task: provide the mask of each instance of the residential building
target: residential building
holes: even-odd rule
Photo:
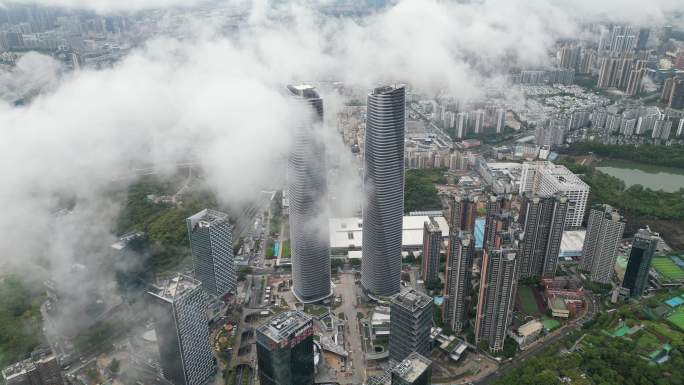
[[[565,229],[567,230],[580,228],[582,225],[589,196],[590,187],[576,175],[562,165],[555,165],[550,162],[523,162],[520,185],[520,194],[531,193],[543,196],[550,196],[559,193],[566,196],[568,200],[568,208],[565,223]]]
[[[361,282],[365,292],[371,296],[388,297],[398,293],[400,289],[402,226],[404,186],[404,158],[405,104],[405,86],[382,86],[374,89],[368,96],[367,119],[365,135],[365,153],[364,186],[366,200],[363,210],[363,250]]]
[[[460,232],[452,229],[449,240],[445,273],[445,291],[442,314],[445,325],[447,325],[456,333],[461,333],[468,321],[468,314],[471,292],[472,271],[475,245],[475,240],[470,232]]]
[[[672,83],[672,87],[669,98],[668,107],[675,109],[684,109],[684,78],[675,78]]]
[[[451,230],[454,231],[460,230],[473,232],[474,228],[474,224],[476,215],[477,203],[477,197],[474,196],[468,197],[461,195],[452,195],[449,199],[449,225]]]
[[[323,101],[316,89],[309,85],[289,85],[287,88],[291,96],[299,105],[303,106],[304,112],[295,126],[294,136],[289,155],[287,172],[289,207],[289,222],[292,257],[292,269],[293,293],[300,302],[308,303],[320,301],[331,295],[331,269],[329,233],[325,227],[328,220],[326,216],[325,201],[327,187],[325,147],[323,143]]]
[[[61,367],[57,359],[50,349],[40,349],[32,352],[31,357],[11,365],[2,370],[2,377],[6,385],[63,385],[64,383],[61,372]]]
[[[552,278],[555,274],[556,267],[558,260],[568,206],[568,201],[567,197],[559,194],[552,196],[543,197],[525,194],[523,198],[519,221],[523,224],[523,230],[524,236],[519,256],[520,262],[519,272],[521,278],[535,277],[544,278]]]
[[[220,297],[229,292],[236,292],[237,278],[232,239],[233,227],[229,222],[227,214],[215,210],[205,209],[186,219],[194,268],[195,278],[202,282],[202,288],[210,295]]]
[[[257,328],[256,337],[259,381],[261,385],[313,385],[315,374],[314,366],[313,319],[302,311],[288,310],[272,318],[267,322]]]
[[[421,266],[421,271],[422,277],[426,285],[435,283],[439,280],[440,256],[442,241],[442,233],[438,224],[431,216],[424,224],[423,241],[423,252]]]
[[[389,353],[391,358],[397,361],[402,361],[413,352],[417,352],[425,356],[429,356],[431,351],[430,340],[430,335],[433,319],[433,303],[432,298],[412,288],[403,291],[391,297],[390,308],[390,314],[391,318],[390,327]]]
[[[624,219],[611,205],[595,205],[591,208],[583,249],[583,253],[582,266],[584,270],[588,271],[590,280],[602,283],[609,283],[612,279],[616,258],[617,249],[621,240],[625,225]]]
[[[644,292],[648,285],[648,278],[652,260],[655,254],[660,237],[658,233],[653,232],[648,228],[638,230],[634,237],[623,281],[622,286],[630,291],[630,296],[635,297],[640,297]]]
[[[217,368],[210,341],[207,311],[207,297],[198,280],[180,274],[147,292],[150,299],[150,309],[154,320],[162,375],[175,385],[202,385],[212,382]]]

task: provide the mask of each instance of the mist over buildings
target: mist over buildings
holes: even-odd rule
[[[149,166],[171,173],[175,164],[195,160],[204,172],[207,186],[227,205],[242,203],[282,178],[290,141],[291,123],[302,111],[292,108],[282,90],[290,82],[341,82],[364,100],[365,90],[381,82],[404,82],[423,93],[450,95],[461,99],[478,97],[487,84],[503,84],[509,67],[545,66],[549,49],[558,38],[570,38],[582,33],[582,24],[600,21],[628,22],[644,26],[680,22],[664,16],[682,5],[679,0],[554,1],[550,0],[453,2],[433,0],[401,0],[361,17],[338,17],[319,12],[310,1],[257,1],[227,1],[227,5],[249,9],[238,31],[225,35],[220,25],[190,19],[185,35],[156,36],[111,68],[64,73],[55,60],[40,54],[27,54],[10,70],[0,70],[0,176],[0,207],[4,207],[0,222],[0,270],[35,270],[37,280],[50,276],[67,277],[72,264],[102,257],[97,248],[107,247],[114,239],[111,229],[121,203],[110,192],[115,180],[119,189],[134,167]],[[83,8],[94,12],[115,13],[181,6],[188,7],[209,3],[199,0],[28,0],[18,2],[46,6]],[[353,178],[359,169],[342,143],[331,119],[344,104],[345,96],[323,88],[327,121],[325,133],[328,155],[341,178]],[[359,186],[349,184],[336,191],[334,212],[353,212],[359,201]],[[68,199],[73,213],[58,220],[53,213]]]

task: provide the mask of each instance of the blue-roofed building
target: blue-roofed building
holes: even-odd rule
[[[485,218],[477,218],[475,221],[475,229],[474,233],[475,237],[475,241],[476,249],[482,249],[483,247],[484,233],[485,222]]]

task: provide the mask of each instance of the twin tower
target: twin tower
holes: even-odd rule
[[[374,89],[368,94],[365,138],[364,193],[362,244],[362,287],[370,297],[387,297],[400,292],[402,226],[404,195],[404,139],[405,117],[405,86],[383,86]],[[305,113],[296,127],[288,161],[289,222],[292,251],[293,294],[303,303],[317,302],[331,296],[331,267],[328,222],[326,205],[327,173],[322,129],[323,123],[323,101],[314,87],[307,85],[291,85],[286,88],[294,99],[305,106]]]

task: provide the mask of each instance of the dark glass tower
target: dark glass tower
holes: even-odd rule
[[[553,278],[555,274],[568,207],[568,197],[558,195],[549,197],[531,196],[526,195],[523,199],[520,221],[523,225],[524,236],[520,254],[520,278],[530,277]]]
[[[301,311],[289,310],[274,317],[268,322],[257,329],[257,343],[258,371],[260,385],[313,385],[315,376],[314,365],[313,330],[313,319]]]
[[[423,252],[421,268],[422,277],[426,285],[437,281],[439,277],[439,271],[440,253],[442,241],[442,233],[437,223],[430,216],[429,220],[424,223],[423,244]]]
[[[417,352],[425,356],[430,355],[430,335],[433,319],[433,306],[432,298],[413,289],[408,289],[392,297],[390,305],[390,339],[389,343],[390,357],[397,361],[403,360],[413,352]]]
[[[323,101],[314,87],[306,85],[291,85],[286,88],[295,100],[305,106],[305,111],[295,128],[295,133],[288,160],[288,170],[289,220],[292,255],[292,268],[293,292],[300,301],[305,303],[316,302],[331,296],[331,269],[328,221],[325,215],[325,199],[327,188],[325,149],[322,138],[323,108]]]
[[[630,290],[631,297],[638,297],[642,295],[647,286],[650,267],[653,258],[656,251],[659,239],[659,235],[651,231],[649,227],[645,229],[640,229],[635,235],[627,266],[624,277],[622,286]]]
[[[385,86],[376,88],[368,95],[367,120],[365,135],[365,153],[364,186],[366,202],[363,210],[362,273],[361,283],[364,289],[371,296],[389,297],[400,292],[400,286],[404,182],[404,140],[405,118],[405,88],[401,86]]]

